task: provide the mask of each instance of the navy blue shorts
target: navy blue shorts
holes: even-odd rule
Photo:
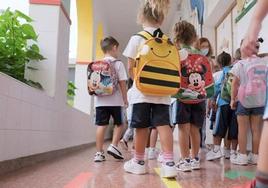
[[[219,107],[218,108],[216,115],[216,120],[215,125],[216,125],[213,131],[213,135],[216,136],[218,136],[224,139],[228,131],[228,140],[237,140],[238,138],[238,128],[237,117],[235,112],[236,111],[231,109],[229,104],[224,105]]]
[[[239,101],[237,105],[236,115],[242,116],[257,115],[263,115],[264,113],[264,107],[252,108],[245,108]]]
[[[122,125],[123,121],[122,107],[120,106],[116,106],[118,107],[96,107],[96,112],[95,125],[100,126],[104,126],[109,125],[110,118],[112,117],[115,125]]]
[[[264,114],[263,119],[266,120],[268,119],[268,74],[267,72],[266,83],[266,102]]]
[[[205,101],[200,103],[194,104],[186,104],[179,101],[178,100],[177,105],[176,124],[182,125],[183,124],[190,123],[200,128],[202,128],[204,123],[206,110],[206,103]]]
[[[131,120],[130,127],[133,128],[151,128],[159,126],[170,125],[169,110],[169,105],[162,104],[144,103],[139,103],[137,104],[133,104],[133,107]]]

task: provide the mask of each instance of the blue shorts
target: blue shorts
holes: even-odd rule
[[[213,135],[216,136],[223,138],[225,138],[225,137],[228,132],[228,140],[237,140],[238,136],[238,127],[237,118],[235,114],[235,111],[231,109],[229,104],[224,105],[219,107],[218,108],[216,115],[216,118],[215,127],[213,131]]]
[[[257,115],[263,115],[264,113],[264,107],[252,108],[245,108],[239,101],[237,105],[236,115],[242,116]]]

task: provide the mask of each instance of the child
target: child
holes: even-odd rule
[[[133,138],[134,138],[134,134],[134,129],[130,127],[131,118],[132,114],[132,105],[130,103],[132,96],[132,92],[133,94],[131,87],[132,89],[133,81],[131,78],[129,78],[128,83],[128,89],[127,96],[129,105],[126,110],[127,117],[128,127],[119,143],[123,149],[128,150],[128,143],[131,138]],[[133,143],[134,141],[134,139],[133,139]]]
[[[203,124],[205,117],[206,109],[205,100],[201,102],[196,104],[187,104],[180,101],[177,102],[177,107],[178,109],[176,119],[176,124],[179,124],[179,142],[181,154],[181,158],[180,162],[176,165],[177,169],[181,171],[190,171],[193,169],[200,169],[200,161],[198,155],[200,147],[200,135],[199,131],[202,126],[203,128]],[[185,21],[181,21],[175,25],[174,31],[175,41],[178,47],[184,49],[187,51],[196,52],[198,53],[200,51],[193,49],[192,44],[196,41],[197,35],[195,29],[193,25]],[[190,158],[189,140],[189,136],[191,141],[191,156]]]
[[[261,28],[261,24],[268,12],[268,1],[266,0],[259,0],[257,3],[255,11],[252,17],[251,22],[249,25],[248,33],[246,36],[241,48],[241,51],[243,55],[243,57],[249,57],[255,54],[256,54],[257,49],[256,48],[256,41]],[[252,186],[250,185],[247,187],[258,188],[267,188],[268,186],[268,159],[267,161],[268,152],[267,148],[268,142],[268,109],[267,111],[268,105],[268,99],[267,97],[266,107],[264,117],[265,120],[260,143],[259,154],[259,159],[257,168],[256,179],[256,183],[252,182]]]
[[[104,60],[110,62],[115,69],[119,81],[117,90],[111,95],[98,97],[98,96],[95,97],[96,119],[95,125],[97,125],[96,138],[96,144],[97,152],[94,159],[95,162],[101,162],[105,161],[105,157],[103,149],[104,139],[105,132],[109,123],[110,118],[112,115],[115,124],[114,133],[112,142],[108,148],[106,152],[116,159],[125,159],[122,155],[117,146],[121,136],[123,127],[122,124],[123,123],[122,116],[122,108],[127,104],[127,100],[126,85],[127,75],[124,66],[122,62],[116,60],[118,56],[119,52],[118,50],[119,44],[113,37],[108,37],[103,39],[100,44],[103,51],[105,55]]]
[[[253,164],[257,164],[258,156],[258,149],[260,140],[262,125],[262,116],[264,112],[264,107],[251,108],[247,108],[241,104],[242,100],[237,102],[237,96],[242,96],[241,89],[238,89],[241,87],[240,83],[248,82],[246,79],[249,74],[246,70],[247,64],[251,63],[250,62],[243,60],[235,64],[231,71],[234,77],[232,84],[231,99],[231,105],[230,103],[232,109],[236,109],[237,118],[238,122],[238,136],[239,152],[236,158],[230,161],[234,164],[241,165],[247,165],[248,163]],[[250,127],[252,134],[252,153],[247,154],[247,138],[248,128]]]
[[[169,125],[169,111],[170,97],[159,97],[146,95],[137,89],[136,84],[134,80],[133,89],[133,95],[135,96],[131,102],[133,105],[133,109],[131,127],[136,129],[135,144],[135,151],[134,158],[124,164],[124,168],[126,172],[137,174],[144,174],[148,172],[144,161],[145,149],[147,143],[149,127],[151,123],[156,127],[160,136],[161,146],[163,151],[164,161],[161,165],[161,177],[176,177],[177,173],[175,168],[175,164],[173,158],[173,138],[172,131]],[[160,33],[161,30],[159,28],[162,24],[168,9],[169,0],[145,0],[141,7],[139,14],[139,18],[144,30],[148,32],[152,35]],[[142,36],[136,35],[132,36],[123,54],[128,58],[129,70],[129,74],[133,79],[133,70],[135,63],[135,59],[138,55],[138,51],[146,41]]]
[[[208,161],[217,159],[222,157],[221,147],[220,147],[222,139],[226,137],[227,132],[228,132],[227,141],[225,141],[226,146],[225,151],[225,158],[227,158],[234,157],[237,145],[237,122],[236,118],[235,111],[230,109],[230,101],[228,101],[224,100],[221,96],[221,90],[224,79],[226,79],[228,73],[231,69],[231,64],[232,60],[231,56],[227,53],[223,52],[217,57],[217,61],[219,64],[221,68],[222,66],[223,71],[219,79],[215,80],[215,87],[214,104],[218,103],[217,104],[218,107],[216,115],[216,126],[214,127],[213,140],[214,144],[214,148],[207,153],[206,158]],[[232,143],[232,150],[230,153],[230,146]],[[230,142],[227,146],[227,142],[230,141]]]

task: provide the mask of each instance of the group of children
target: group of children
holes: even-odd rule
[[[95,97],[97,136],[96,142],[97,150],[94,161],[99,162],[105,161],[105,157],[103,148],[105,131],[112,116],[115,126],[112,143],[107,149],[107,153],[118,159],[125,159],[118,146],[119,142],[126,148],[128,148],[128,141],[132,136],[134,137],[133,148],[133,158],[124,163],[124,171],[135,174],[146,174],[148,170],[146,162],[145,148],[151,145],[149,151],[151,160],[155,158],[155,146],[158,133],[160,138],[161,148],[160,156],[161,158],[161,176],[169,178],[177,176],[177,170],[182,171],[188,171],[200,169],[200,160],[199,156],[200,144],[202,140],[200,133],[203,127],[206,116],[206,111],[209,111],[213,130],[213,141],[214,145],[206,156],[206,160],[214,160],[222,157],[221,142],[223,138],[225,141],[225,157],[230,158],[232,163],[240,165],[255,164],[257,163],[262,123],[262,116],[264,112],[264,106],[247,108],[239,100],[239,85],[246,81],[244,68],[247,61],[234,61],[228,53],[224,52],[217,57],[217,63],[221,67],[221,71],[214,74],[215,91],[213,96],[209,98],[208,94],[204,90],[200,90],[201,95],[197,95],[198,102],[190,103],[186,103],[182,100],[177,99],[172,101],[170,96],[162,96],[146,95],[137,88],[134,72],[137,65],[137,57],[141,48],[146,42],[147,38],[137,33],[131,37],[128,44],[123,53],[124,56],[128,58],[128,72],[130,80],[134,80],[134,83],[129,85],[129,91],[126,90],[127,73],[122,62],[117,60],[119,53],[118,49],[119,43],[112,37],[107,37],[101,41],[101,47],[105,55],[105,60],[109,60],[115,69],[118,81],[117,88],[113,94],[107,96]],[[185,21],[180,21],[174,27],[174,43],[180,54],[181,59],[190,54],[201,54],[209,59],[212,53],[210,44],[207,40],[203,38],[199,40],[193,25]],[[143,30],[153,36],[161,34],[160,28],[168,11],[169,0],[145,0],[140,9],[138,18],[143,28]],[[178,125],[179,131],[180,160],[176,165],[174,160],[173,145],[173,130],[171,124]],[[204,75],[189,71],[182,71],[182,74],[192,74],[188,81],[193,83],[193,87],[199,86]],[[127,107],[127,119],[129,124],[129,128],[122,139],[123,121],[123,107]],[[229,90],[230,95],[229,99],[222,96],[223,86],[231,76],[232,80]],[[247,154],[247,141],[246,134],[250,126],[252,133],[252,152]],[[192,67],[193,71],[199,69],[205,72],[209,71],[200,65]],[[152,141],[148,146],[148,140]],[[236,149],[239,144],[239,150]],[[160,40],[158,43],[164,42]]]

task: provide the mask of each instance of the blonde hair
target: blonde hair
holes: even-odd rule
[[[174,43],[178,45],[178,43],[181,43],[187,45],[191,45],[195,42],[197,38],[197,34],[194,26],[190,23],[186,21],[181,21],[177,23],[176,23],[174,27]]]
[[[142,24],[146,21],[147,21],[153,24],[157,24],[162,23],[168,11],[168,7],[170,2],[170,0],[144,0],[144,1],[141,6],[138,15],[138,21],[141,25]]]

